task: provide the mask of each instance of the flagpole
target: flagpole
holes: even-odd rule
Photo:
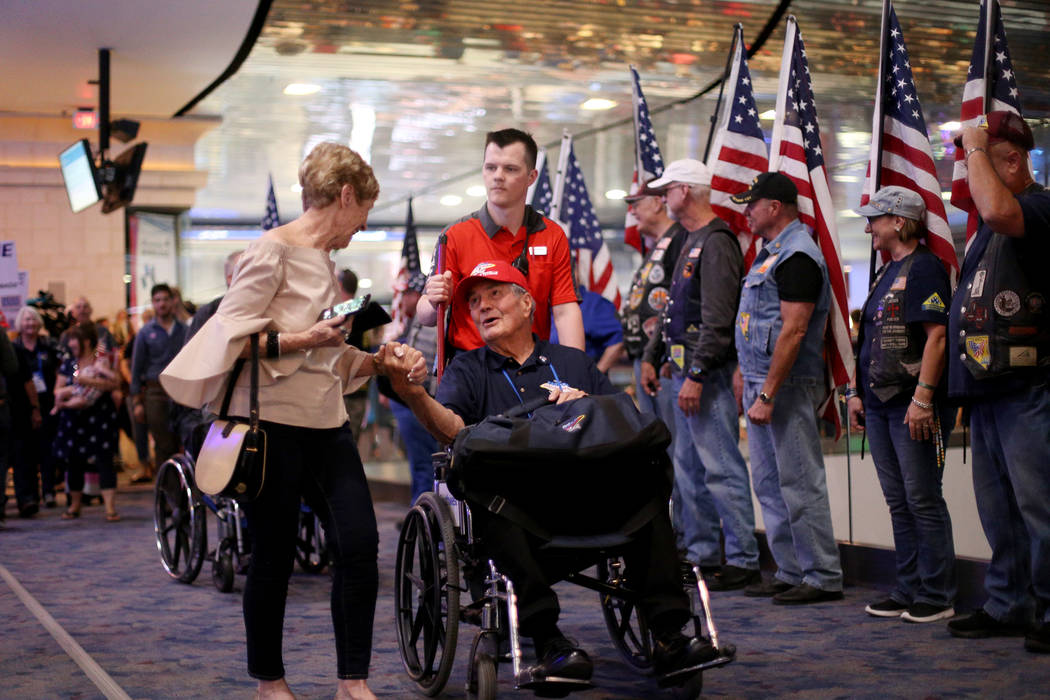
[[[983,114],[993,111],[992,101],[994,97],[992,73],[993,62],[990,57],[994,46],[995,20],[999,15],[998,0],[986,0],[985,13],[985,37],[983,74],[984,78],[984,89]]]
[[[710,125],[709,132],[702,161],[706,164],[709,156],[711,144],[716,126],[720,113],[725,85],[730,76],[733,65],[733,60],[737,46],[738,41],[742,42],[742,24],[738,22],[735,26],[733,38],[727,58],[722,80],[720,82],[719,91],[714,111],[710,118]]]
[[[535,167],[537,174],[542,173],[546,158],[546,149],[541,148],[538,152],[537,161]],[[532,203],[534,199],[536,190],[539,184],[540,179],[538,175],[536,179],[528,188],[526,196],[526,203]]]
[[[884,124],[885,118],[882,92],[885,79],[885,68],[888,45],[889,16],[892,0],[883,0],[881,33],[880,38],[879,66],[877,72],[877,79],[875,103],[874,109],[876,117],[873,122],[872,147],[875,156],[868,162],[874,166],[869,178],[870,186],[868,195],[873,197],[881,185],[881,173],[883,161],[883,146]],[[877,262],[876,253],[873,242],[869,258],[869,287],[874,279]]]
[[[634,169],[639,178],[638,187],[639,191],[644,186],[643,177],[644,168],[642,162],[637,135],[639,131],[639,96],[638,91],[640,90],[639,81],[635,79],[637,72],[634,65],[630,65],[629,68],[631,74],[632,80],[631,88],[632,92],[632,114],[635,138],[633,139],[634,145]]]
[[[564,174],[567,168],[570,151],[572,144],[572,135],[566,128],[563,133],[559,154],[559,160],[553,188],[553,200],[551,206],[551,220],[560,221],[560,212],[562,199],[564,191]]]

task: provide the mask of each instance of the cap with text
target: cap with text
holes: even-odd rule
[[[798,197],[798,192],[797,188],[790,178],[778,172],[765,172],[756,176],[748,189],[738,194],[730,196],[732,201],[739,204],[747,204],[762,199],[776,200],[788,204],[796,204]]]
[[[530,292],[527,280],[519,270],[507,262],[501,261],[488,261],[477,264],[471,272],[458,283],[455,292],[455,303],[467,305],[470,292],[473,287],[482,282],[499,282],[515,284]]]

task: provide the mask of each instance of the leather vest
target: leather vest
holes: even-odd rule
[[[960,308],[958,322],[959,334],[954,340],[956,353],[974,379],[982,380],[1042,367],[1050,367],[1050,309],[1046,308],[1047,299],[1024,273],[1011,237],[993,233],[969,284],[959,290],[957,294],[965,295]],[[1026,235],[1050,235],[1045,232],[1026,232]]]
[[[624,332],[624,344],[631,360],[641,358],[648,340],[660,329],[660,315],[668,305],[668,290],[671,280],[667,277],[664,264],[668,249],[676,237],[687,232],[676,222],[658,241],[640,266],[635,272],[627,299],[621,312],[620,319]]]
[[[888,291],[879,301],[874,316],[875,334],[871,339],[861,337],[860,342],[871,342],[870,356],[869,383],[865,390],[871,390],[880,401],[885,402],[906,391],[911,392],[917,384],[926,338],[920,324],[911,324],[911,328],[903,321],[908,293],[907,282],[910,270],[918,254],[931,254],[921,245],[903,261]],[[872,291],[879,285],[890,265],[885,265],[876,277],[872,287]],[[941,300],[943,306],[949,300]]]

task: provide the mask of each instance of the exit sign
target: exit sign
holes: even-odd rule
[[[98,125],[98,113],[93,110],[78,110],[73,115],[73,127],[76,129],[97,129]]]

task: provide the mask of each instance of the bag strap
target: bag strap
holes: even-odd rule
[[[251,373],[249,417],[253,431],[258,428],[259,407],[258,402],[258,366],[259,362],[258,339],[258,333],[254,333],[249,336],[252,362]],[[235,386],[241,372],[246,362],[246,358],[238,358],[231,372],[219,414],[219,419],[228,420],[228,412]]]

